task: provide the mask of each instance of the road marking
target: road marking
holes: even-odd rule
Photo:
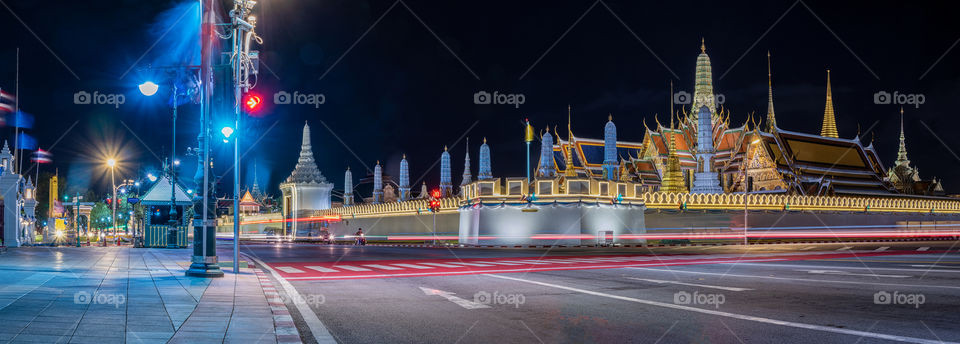
[[[551,263],[539,261],[540,260],[508,260],[503,262],[507,262],[511,263],[530,264],[541,264],[539,265],[547,264],[551,264]]]
[[[816,246],[809,246],[804,248],[800,249],[803,251],[811,250],[816,248]]]
[[[484,261],[477,261],[476,263],[488,264],[497,265],[508,265],[510,266],[521,265],[523,264],[513,263],[496,262]]]
[[[353,271],[371,271],[371,270],[366,268],[353,266],[347,265],[336,265],[333,267],[338,268]]]
[[[798,271],[805,271],[812,274],[842,275],[853,276],[881,277],[900,278],[907,278],[912,277],[907,275],[884,275],[876,274],[868,273],[870,274],[852,273],[847,271],[833,270],[795,270]]]
[[[836,250],[837,251],[845,251],[850,249],[854,247],[850,246],[845,246]]]
[[[958,273],[958,270],[937,270],[919,269],[897,268],[873,267],[860,267],[838,266],[827,266],[788,264],[769,264],[748,262],[740,263],[742,265],[753,265],[773,267],[811,268],[812,269],[841,269],[864,270],[872,271],[873,270],[888,270],[893,271],[916,272],[935,272]],[[870,262],[869,260],[864,262]],[[854,263],[856,261],[850,261]]]
[[[433,269],[433,267],[427,266],[423,266],[411,264],[402,264],[396,263],[391,265],[417,269]]]
[[[885,251],[891,247],[888,246],[882,246],[884,247],[880,247],[874,250],[876,252],[880,252]]]
[[[302,316],[304,321],[318,343],[329,344],[337,344],[336,339],[330,333],[326,326],[321,322],[317,316],[309,306],[307,302],[292,302]],[[272,268],[259,259],[249,256],[247,257],[256,262],[257,266],[261,267],[269,271],[274,278],[278,281],[286,294],[293,300],[306,300],[296,290],[291,284]]]
[[[626,277],[629,279],[641,281],[651,282],[661,284],[673,284],[691,286],[707,288],[723,290],[732,291],[750,291],[755,289],[732,287],[718,286],[699,284],[689,283],[674,281],[659,280],[651,279],[647,279],[631,277]]]
[[[921,247],[916,250],[917,251],[926,251],[930,249],[930,247]]]
[[[454,296],[455,293],[434,289],[429,288],[419,287],[426,295],[435,295],[440,296],[466,309],[476,309],[491,308],[489,305],[483,304],[471,301],[458,297]]]
[[[340,271],[324,267],[318,266],[305,266],[305,268],[327,273],[334,272],[338,272]]]
[[[472,263],[462,262],[445,262],[449,264],[463,265],[468,266],[487,267],[491,266],[493,265],[485,264]]]
[[[727,277],[735,277],[750,278],[767,279],[788,281],[811,282],[833,283],[840,284],[867,285],[875,285],[890,286],[904,288],[933,288],[956,289],[960,289],[960,286],[927,285],[874,282],[876,280],[858,281],[822,280],[818,279],[796,278],[764,276],[705,272],[681,270],[677,269],[663,269],[648,267],[628,267],[628,269],[655,271],[674,274],[675,273],[682,273],[708,275]]]
[[[931,344],[944,342],[919,338],[893,335],[816,325],[779,320],[754,316],[733,313],[660,302],[610,294],[583,289],[548,283],[500,275],[483,274],[486,276],[521,282],[577,292],[585,294],[656,306],[724,317],[782,326],[863,337],[904,342]]]
[[[402,270],[404,269],[385,265],[373,264],[367,264],[363,266],[374,268],[376,269],[389,270]]]
[[[418,264],[424,265],[428,265],[440,267],[449,268],[460,268],[463,266],[454,265],[439,263],[420,263]]]
[[[304,271],[296,268],[290,267],[277,267],[277,269],[287,273],[304,273]]]
[[[931,268],[954,268],[952,269],[960,268],[960,267],[955,266],[935,265],[909,265],[907,266],[915,267],[919,267],[924,268],[922,267]]]

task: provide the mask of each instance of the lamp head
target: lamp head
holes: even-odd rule
[[[151,81],[147,81],[137,86],[139,90],[143,95],[147,96],[151,96],[157,93],[158,89],[159,89],[159,85]]]

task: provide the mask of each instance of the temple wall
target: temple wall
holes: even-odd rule
[[[421,214],[412,214],[396,216],[372,217],[361,217],[357,218],[345,217],[338,222],[331,222],[327,230],[337,236],[354,235],[358,228],[362,228],[369,241],[415,241],[417,240],[405,237],[431,235],[433,231],[433,214],[426,212]],[[454,239],[458,235],[459,221],[459,214],[455,212],[437,213],[437,235]]]
[[[597,243],[599,231],[612,231],[614,243],[640,243],[642,240],[618,238],[624,234],[644,234],[644,207],[639,205],[616,205],[600,203],[549,203],[547,204],[523,204],[513,205],[501,204],[465,207],[460,209],[460,243],[470,245],[592,245]]]

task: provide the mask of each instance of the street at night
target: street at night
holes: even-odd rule
[[[960,343],[960,141],[956,99],[960,99],[960,29],[956,4],[883,0],[860,4],[824,0],[648,2],[613,0],[554,1],[302,0],[168,0],[0,1],[0,298],[0,343],[315,344],[424,343]]]

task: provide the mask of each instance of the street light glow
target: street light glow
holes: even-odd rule
[[[151,96],[157,93],[159,86],[155,83],[151,81],[147,81],[137,86],[139,90],[143,95],[147,96]]]
[[[116,166],[116,160],[112,158],[111,158],[107,160],[107,163],[108,167],[112,167],[111,168]]]
[[[151,173],[148,173],[147,176],[148,180],[152,181],[150,182],[155,182],[157,179],[157,177]]]

